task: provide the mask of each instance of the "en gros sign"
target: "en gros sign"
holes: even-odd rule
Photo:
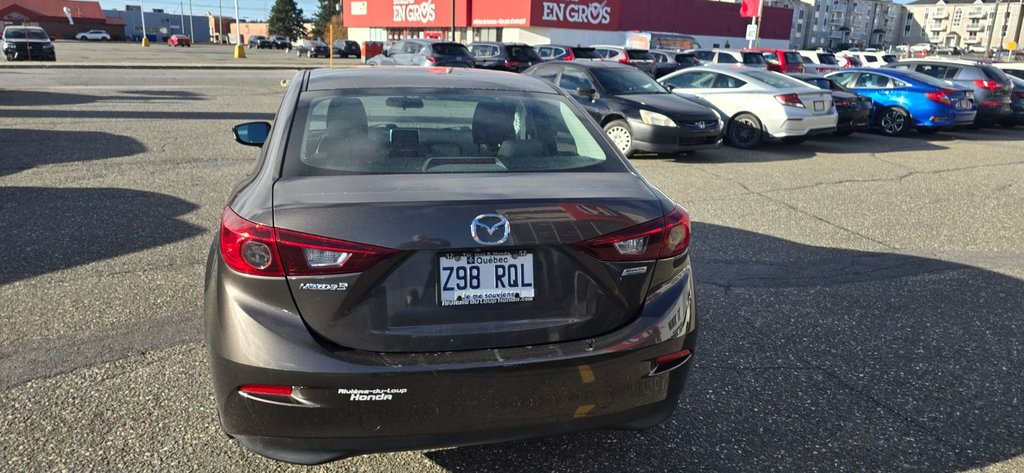
[[[432,0],[393,0],[393,21],[397,23],[429,23],[433,22],[437,19],[436,10],[436,6]]]
[[[541,26],[569,27],[584,29],[616,29],[618,25],[618,14],[619,4],[618,0],[536,0],[533,4],[533,14],[534,24]]]

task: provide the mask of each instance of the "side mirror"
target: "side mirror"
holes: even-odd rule
[[[576,95],[590,99],[591,101],[595,101],[598,98],[596,89],[590,88],[580,87],[575,90]]]
[[[391,55],[390,51],[385,49],[385,50],[382,51],[382,55],[385,57],[390,57]]]
[[[269,135],[271,127],[270,123],[266,122],[250,122],[237,125],[233,127],[233,131],[236,141],[244,145],[262,147]]]
[[[673,84],[669,83],[664,83],[666,84],[663,84],[667,90],[672,91],[673,91],[678,87]]]

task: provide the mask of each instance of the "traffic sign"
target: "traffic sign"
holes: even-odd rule
[[[747,24],[745,38],[748,41],[752,41],[756,40],[757,32],[757,24]]]

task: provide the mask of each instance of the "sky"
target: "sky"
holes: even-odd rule
[[[275,0],[238,0],[239,14],[242,18],[253,20],[266,20]],[[219,11],[219,1],[223,1],[223,11],[225,16],[234,16],[234,0],[192,0],[192,14],[199,16],[203,15],[208,11],[216,15]],[[162,9],[167,13],[178,14],[180,9],[178,0],[143,0],[143,5],[146,11],[150,11],[155,8]],[[100,0],[101,8],[106,9],[124,10],[126,5],[139,5],[139,0]],[[317,0],[297,0],[296,2],[306,17],[311,17],[316,13]],[[189,13],[189,0],[182,0],[185,15]]]

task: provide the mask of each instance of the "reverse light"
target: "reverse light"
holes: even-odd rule
[[[952,102],[948,95],[950,91],[948,90],[938,90],[940,91],[928,92],[925,94],[928,99],[946,105],[951,105]]]
[[[632,227],[575,244],[576,248],[600,260],[607,261],[638,261],[660,259],[678,256],[687,250],[690,239],[691,225],[689,213],[678,207],[661,217]]]
[[[775,97],[778,102],[786,106],[790,106],[802,108],[805,108],[805,106],[802,102],[797,94],[793,93],[789,94],[784,94],[776,95]]]
[[[641,119],[645,124],[650,125],[670,127],[677,127],[676,123],[666,115],[647,110],[641,109],[640,112]]]

